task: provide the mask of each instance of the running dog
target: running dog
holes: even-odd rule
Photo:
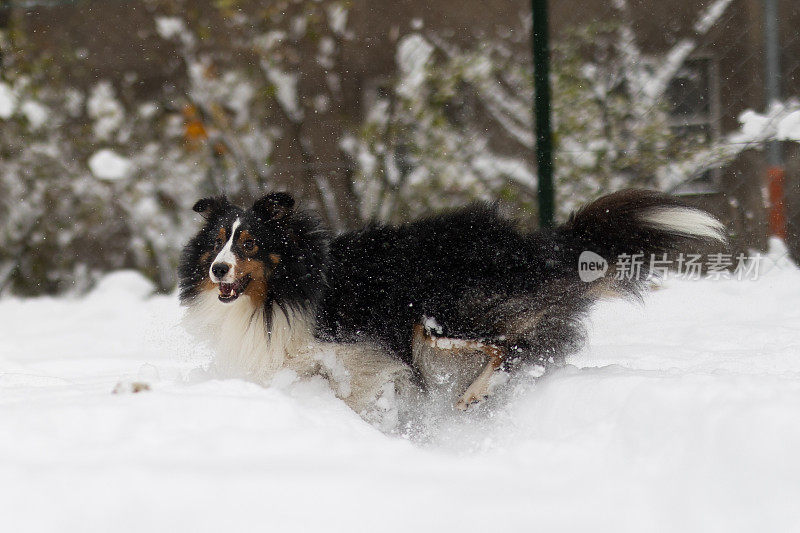
[[[231,204],[224,196],[200,199],[193,207],[206,223],[184,249],[179,269],[181,303],[187,307],[186,324],[215,349],[217,371],[266,383],[281,369],[290,369],[302,376],[321,373],[331,379],[335,392],[364,417],[370,418],[382,398],[429,385],[437,362],[444,361],[467,376],[456,402],[460,409],[480,401],[521,365],[556,366],[585,342],[581,322],[595,300],[610,295],[642,296],[652,274],[647,260],[626,276],[615,275],[615,258],[661,256],[704,241],[724,241],[724,226],[709,214],[664,194],[642,190],[627,190],[605,196],[575,212],[563,226],[536,231],[522,230],[516,221],[501,216],[496,205],[479,203],[400,225],[374,224],[333,237],[312,212],[296,208],[292,196],[281,191],[265,195],[246,210]],[[588,279],[578,266],[587,254],[596,270]]]

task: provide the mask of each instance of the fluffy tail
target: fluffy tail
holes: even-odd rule
[[[665,254],[696,251],[700,243],[725,242],[724,226],[721,222],[705,211],[685,205],[675,198],[655,191],[631,189],[618,192],[602,197],[574,213],[560,229],[579,255],[578,262],[579,273],[584,281],[591,281],[592,276],[597,275],[602,261],[595,256],[600,256],[607,264],[606,279],[614,279],[615,288],[638,294],[652,270],[652,258],[661,259]],[[590,265],[593,258],[596,265]]]

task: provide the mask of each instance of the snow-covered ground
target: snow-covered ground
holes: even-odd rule
[[[798,531],[800,516],[800,271],[789,265],[763,273],[759,281],[668,281],[641,305],[620,301],[602,303],[590,317],[590,345],[565,368],[535,383],[521,379],[489,407],[465,414],[433,408],[419,414],[413,437],[384,435],[348,410],[321,380],[264,388],[239,380],[209,380],[201,370],[209,355],[192,345],[177,325],[180,312],[174,297],[149,296],[150,286],[131,272],[114,274],[84,298],[3,299],[0,310],[0,531],[460,531],[759,531]],[[149,382],[152,390],[136,394],[111,394],[119,380]]]

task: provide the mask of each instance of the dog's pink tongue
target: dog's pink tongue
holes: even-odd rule
[[[220,291],[221,294],[225,297],[227,297],[231,295],[233,291],[233,284],[223,283],[221,283],[219,287]]]

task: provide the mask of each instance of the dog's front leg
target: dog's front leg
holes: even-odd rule
[[[334,382],[337,396],[364,419],[383,430],[389,431],[397,427],[405,402],[415,393],[410,367],[380,347],[367,343],[335,344],[331,343],[324,346],[336,355],[335,360],[327,366],[336,368],[326,370],[325,374]]]

